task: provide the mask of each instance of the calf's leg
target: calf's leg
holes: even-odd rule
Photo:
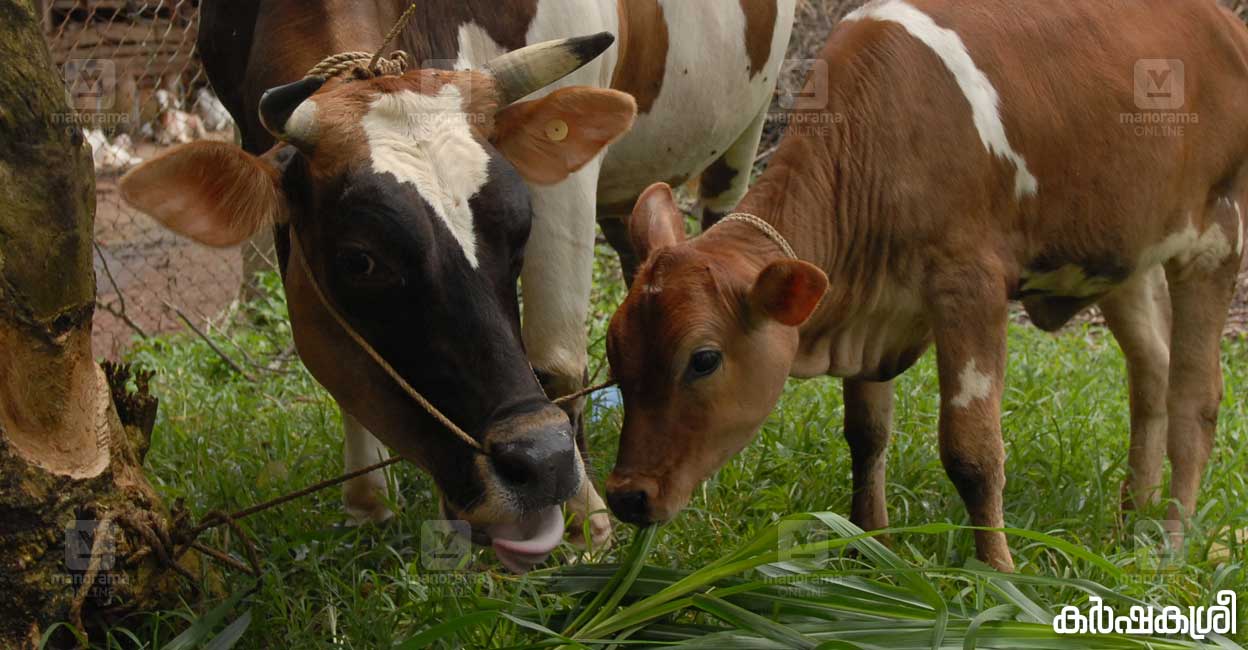
[[[1158,267],[1134,278],[1101,301],[1100,307],[1126,358],[1129,382],[1131,433],[1128,461],[1129,473],[1122,490],[1124,511],[1159,503],[1163,464],[1166,446],[1167,418],[1166,407],[1170,359],[1170,300],[1164,270]]]
[[[1199,485],[1212,449],[1219,408],[1223,393],[1223,380],[1220,364],[1220,342],[1241,261],[1243,236],[1240,211],[1234,204],[1222,201],[1211,207],[1205,238],[1218,235],[1210,232],[1217,228],[1228,244],[1225,256],[1221,259],[1210,259],[1210,255],[1200,255],[1182,265],[1172,262],[1166,268],[1171,294],[1174,327],[1171,337],[1171,357],[1167,406],[1168,416],[1168,455],[1172,466],[1171,489],[1168,522],[1175,548],[1180,546],[1186,521],[1195,512]]]
[[[877,383],[845,379],[843,386],[845,410],[844,433],[852,456],[853,488],[851,520],[864,530],[875,530],[889,527],[886,504],[886,455],[892,424],[894,392],[892,382]]]
[[[1004,284],[988,273],[965,269],[957,277],[944,280],[948,286],[937,289],[932,301],[941,398],[939,439],[942,463],[965,503],[973,526],[1003,528],[1003,492],[1005,484],[1005,455],[1000,422],[1006,358],[1006,333],[1008,309]],[[1012,571],[1014,566],[1005,535],[997,531],[975,531],[978,558],[1001,571]]]

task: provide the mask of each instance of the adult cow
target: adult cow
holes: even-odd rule
[[[837,28],[822,56],[828,67],[810,82],[828,91],[828,105],[798,113],[771,165],[742,203],[742,213],[688,242],[668,187],[654,186],[639,202],[630,225],[638,250],[648,259],[611,325],[607,349],[626,407],[618,462],[608,481],[608,501],[621,520],[642,523],[670,519],[688,502],[693,488],[748,443],[774,406],[787,377],[845,377],[845,430],[853,460],[852,519],[867,529],[886,527],[884,457],[892,416],[892,379],[912,365],[934,341],[940,371],[940,455],[976,526],[1002,527],[1005,454],[1000,430],[1009,299],[1020,299],[1037,326],[1054,331],[1091,304],[1099,304],[1128,359],[1132,417],[1127,494],[1135,504],[1158,500],[1164,449],[1172,464],[1170,520],[1178,523],[1195,511],[1199,482],[1210,453],[1222,391],[1220,339],[1245,244],[1242,207],[1248,203],[1248,36],[1239,20],[1210,0],[1051,0],[1040,4],[1008,0],[883,0],[868,4]],[[986,530],[975,532],[979,557],[1002,570],[1013,566],[1003,533]]]
[[[380,441],[424,466],[438,482],[447,514],[471,521],[477,541],[493,540],[505,563],[522,566],[544,556],[557,541],[557,505],[579,488],[572,505],[581,515],[604,508],[568,440],[569,421],[546,401],[533,370],[550,396],[571,394],[583,384],[586,366],[586,331],[596,214],[619,242],[621,229],[615,222],[650,181],[705,175],[703,198],[711,215],[734,204],[743,193],[791,28],[794,0],[689,1],[621,0],[430,0],[419,2],[396,44],[419,64],[405,75],[366,81],[298,81],[329,54],[380,48],[385,33],[410,4],[407,0],[252,0],[204,2],[199,45],[209,77],[240,126],[244,149],[205,142],[173,151],[139,169],[122,182],[125,198],[174,229],[212,245],[236,245],[273,220],[296,341],[305,364],[343,407],[347,468],[363,467],[386,455]],[[425,414],[342,327],[328,304],[402,377],[478,441],[487,453],[477,454]],[[360,519],[385,519],[384,479],[379,475],[358,479],[343,492],[348,511]],[[595,32],[614,34],[617,46],[598,57],[609,37],[539,45]],[[591,517],[593,536],[602,542],[611,529],[605,512]],[[515,294],[517,275],[523,276],[524,314],[522,329]],[[634,119],[637,127],[601,155]]]

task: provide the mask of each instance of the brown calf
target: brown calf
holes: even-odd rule
[[[891,424],[892,381],[935,343],[941,388],[940,445],[943,462],[977,526],[1002,527],[1005,454],[1000,426],[1009,300],[1020,300],[1039,327],[1055,330],[1088,306],[1099,305],[1128,358],[1132,403],[1129,504],[1158,500],[1163,448],[1173,464],[1171,520],[1177,523],[1194,511],[1200,477],[1210,454],[1222,388],[1218,346],[1243,248],[1242,206],[1248,202],[1248,37],[1243,26],[1209,0],[1020,1],[882,0],[853,13],[834,33],[823,55],[827,71],[811,80],[811,96],[826,83],[828,106],[797,113],[781,149],[740,208],[774,226],[782,238],[746,221],[729,221],[686,243],[680,214],[666,185],[653,186],[638,202],[630,227],[635,245],[646,261],[611,325],[607,352],[623,393],[625,414],[618,462],[608,482],[608,501],[623,520],[639,523],[668,520],[687,503],[694,488],[749,442],[776,403],[787,377],[845,377],[846,432],[853,458],[853,519],[865,528],[886,527],[884,454]],[[1004,571],[1014,566],[1003,533],[977,532],[978,556]],[[787,259],[780,243],[787,238],[801,260]]]

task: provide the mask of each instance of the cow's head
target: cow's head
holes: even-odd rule
[[[751,440],[777,402],[797,352],[799,327],[812,315],[828,286],[827,276],[809,263],[785,259],[764,265],[754,256],[699,238],[685,242],[683,219],[668,186],[659,184],[644,193],[630,219],[630,235],[637,254],[646,260],[610,325],[607,348],[613,374],[620,384],[625,412],[617,463],[607,483],[607,502],[620,519],[641,525],[670,520],[687,504],[695,487],[726,463]]]
[[[528,363],[520,339],[516,286],[533,214],[526,182],[553,185],[585,165],[631,127],[636,110],[632,97],[614,91],[579,87],[562,89],[534,102],[515,102],[585,65],[613,42],[610,34],[532,46],[501,57],[479,71],[420,70],[369,80],[308,79],[269,91],[260,104],[262,120],[280,144],[259,158],[229,144],[201,142],[174,149],[134,170],[121,181],[125,200],[173,230],[210,246],[236,246],[268,224],[276,224],[295,341],[304,363],[338,402],[382,441],[431,473],[440,487],[447,515],[471,522],[477,542],[493,541],[500,552],[543,557],[560,540],[558,508],[586,480],[567,417],[546,398]],[[399,375],[482,446],[483,454],[436,423],[344,330],[316,294],[318,286],[329,304]]]

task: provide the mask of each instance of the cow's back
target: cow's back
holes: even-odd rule
[[[632,206],[632,202],[647,185],[659,179],[677,186],[703,171],[747,130],[760,111],[768,111],[791,35],[795,0],[689,0],[662,3],[662,12],[643,9],[660,5],[652,0],[630,2],[626,14],[628,42],[613,81],[615,86],[638,97],[639,115],[633,131],[610,149],[599,188],[599,204]]]

